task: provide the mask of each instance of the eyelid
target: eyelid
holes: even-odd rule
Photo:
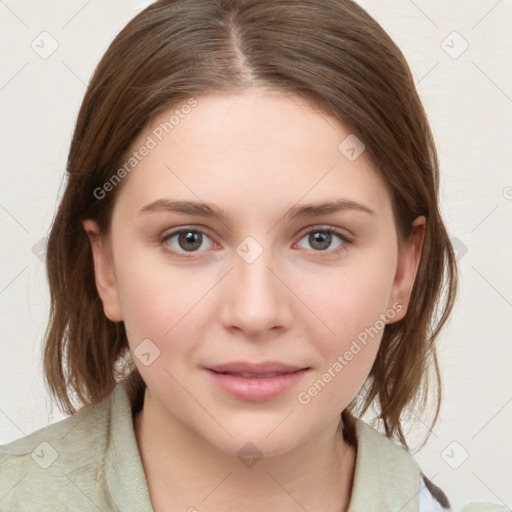
[[[341,236],[341,235],[347,238],[352,238],[355,236],[351,232],[343,228],[339,228],[331,225],[314,224],[305,228],[299,232],[299,236],[302,237],[312,231],[330,231],[335,233]]]
[[[209,233],[209,231],[206,227],[202,226],[184,225],[186,226],[181,226],[173,228],[167,230],[157,237],[158,241],[162,242],[169,239],[178,234],[189,231],[193,232],[197,232],[207,236],[214,243],[218,244],[214,239]]]

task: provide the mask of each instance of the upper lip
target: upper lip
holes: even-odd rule
[[[271,361],[259,363],[255,363],[240,361],[210,366],[206,368],[223,374],[224,372],[235,373],[264,374],[271,373],[289,373],[306,368],[306,367],[288,365],[283,363]]]

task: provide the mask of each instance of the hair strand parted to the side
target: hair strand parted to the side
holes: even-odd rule
[[[96,289],[90,243],[80,221],[94,218],[108,235],[113,204],[128,176],[99,200],[96,193],[124,163],[134,141],[156,113],[206,93],[218,92],[233,93],[248,87],[260,87],[300,96],[339,121],[366,144],[366,152],[390,193],[398,237],[401,244],[410,234],[413,221],[423,214],[427,220],[423,250],[407,313],[402,320],[386,326],[379,351],[362,394],[358,394],[345,410],[344,415],[363,414],[371,404],[377,407],[387,435],[407,446],[400,419],[406,407],[424,407],[429,383],[429,367],[434,367],[436,394],[435,424],[442,394],[435,342],[453,307],[457,289],[457,270],[454,253],[438,208],[439,172],[434,140],[408,66],[400,50],[375,20],[354,2],[346,0],[285,0],[262,2],[258,0],[161,0],[148,7],[131,21],[112,42],[91,79],[79,113],[68,158],[66,188],[52,226],[47,247],[47,269],[52,302],[43,355],[45,379],[61,410],[69,414],[76,410],[70,398],[73,394],[84,405],[93,405],[111,393],[118,380],[129,373],[134,394],[145,384],[130,359],[125,324],[108,321]],[[119,362],[128,362],[119,370]]]

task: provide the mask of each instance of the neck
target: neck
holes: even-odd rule
[[[284,512],[297,512],[301,511],[346,512],[349,505],[355,467],[356,447],[346,442],[338,431],[338,421],[333,422],[322,432],[286,453],[243,463],[238,457],[221,451],[178,420],[162,412],[146,392],[143,409],[134,415],[134,429],[147,480],[150,497],[155,512],[175,510],[219,512],[238,508],[246,511],[277,510]]]

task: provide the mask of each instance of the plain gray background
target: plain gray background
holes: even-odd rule
[[[443,380],[443,404],[441,415],[425,447],[414,455],[427,476],[444,489],[455,508],[474,500],[512,505],[510,478],[512,474],[512,341],[510,333],[512,313],[512,169],[512,58],[512,2],[508,0],[445,1],[407,0],[360,0],[360,4],[383,26],[403,51],[411,67],[437,142],[441,165],[441,209],[457,251],[461,277],[459,298],[450,323],[438,341]],[[117,33],[138,11],[151,3],[131,0],[48,1],[0,0],[2,60],[0,75],[0,105],[2,113],[0,211],[1,240],[0,293],[1,354],[0,363],[0,445],[13,440],[65,417],[53,406],[43,385],[41,369],[41,343],[48,312],[49,299],[43,262],[44,242],[57,204],[74,122],[88,81],[101,56]],[[413,448],[423,438],[429,423],[429,415],[416,421],[407,437]]]

